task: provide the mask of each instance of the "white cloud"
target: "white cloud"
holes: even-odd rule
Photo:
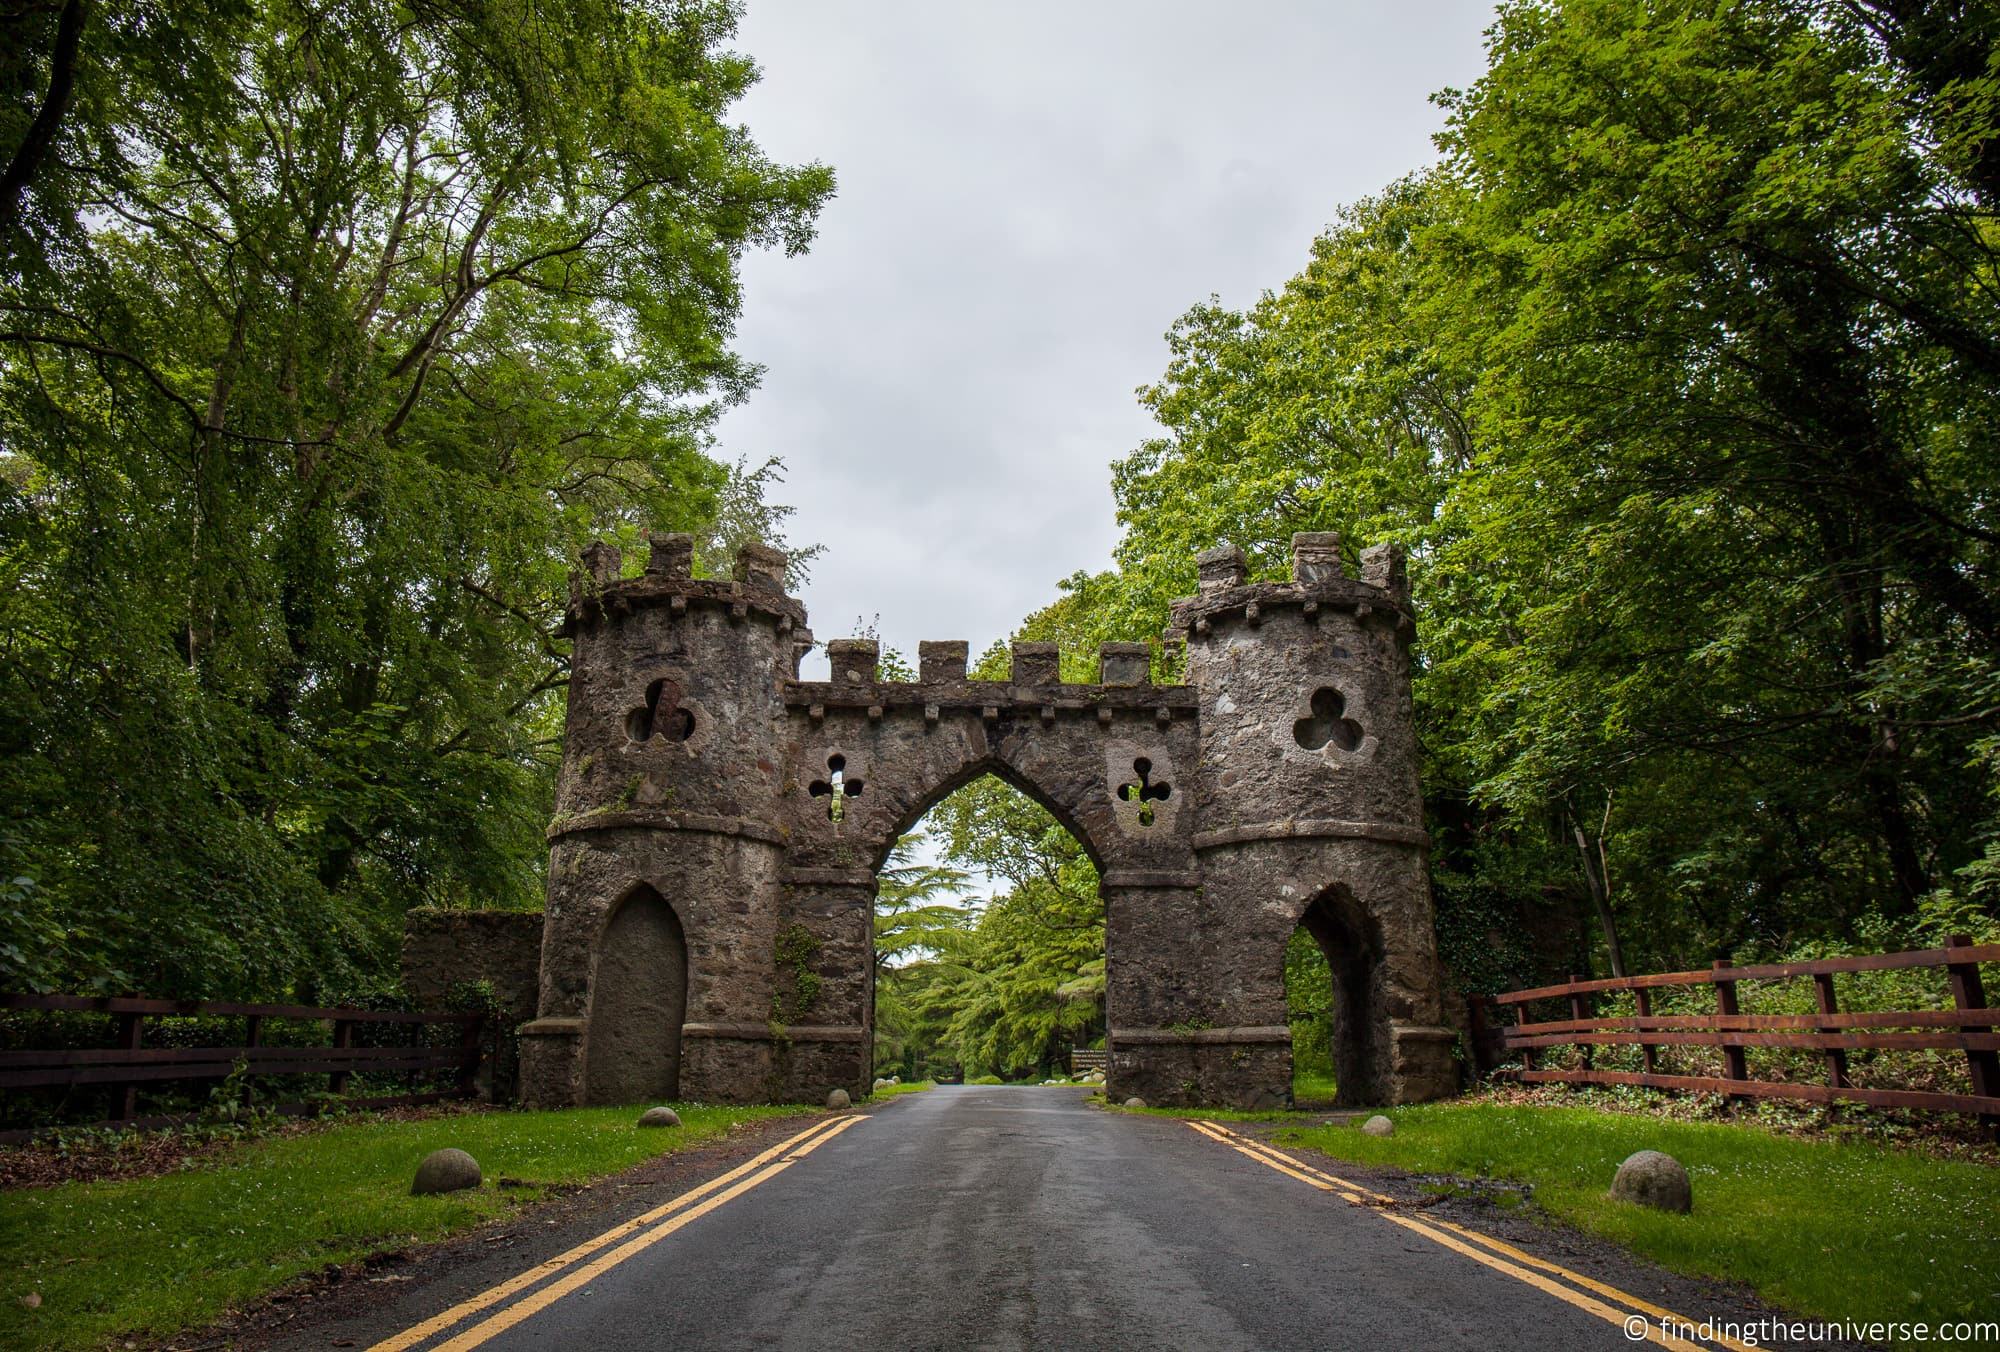
[[[1211,291],[1240,306],[1295,273],[1336,208],[1430,161],[1441,116],[1428,94],[1478,77],[1491,5],[1465,0],[1396,4],[1021,3],[980,6],[847,0],[752,0],[737,42],[766,72],[737,113],[776,160],[828,162],[840,179],[811,254],[749,258],[738,349],[768,368],[762,389],[721,424],[721,453],[786,459],[795,539],[828,546],[805,596],[822,639],[880,613],[883,638],[908,654],[922,638],[968,638],[976,652],[1053,598],[1059,577],[1105,566],[1116,537],[1108,467],[1153,431],[1133,392],[1164,370],[1166,327]]]

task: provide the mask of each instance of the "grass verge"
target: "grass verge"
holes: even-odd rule
[[[928,1090],[935,1087],[935,1081],[924,1080],[915,1082],[899,1083],[878,1088],[873,1091],[870,1097],[878,1099]]]
[[[1335,1101],[1337,1086],[1333,1073],[1299,1069],[1294,1072],[1293,1090],[1294,1102],[1303,1104],[1308,1102],[1329,1105]]]
[[[313,1270],[466,1230],[541,1197],[554,1185],[585,1183],[672,1151],[718,1138],[739,1123],[802,1111],[795,1107],[687,1107],[681,1128],[641,1131],[634,1126],[639,1107],[463,1114],[416,1121],[365,1120],[299,1135],[248,1143],[177,1174],[0,1192],[0,1349],[96,1348],[116,1338],[156,1339],[212,1322],[234,1307]],[[413,1170],[424,1154],[449,1145],[467,1150],[480,1162],[486,1183],[477,1190],[426,1197],[408,1195]]]
[[[1534,1201],[1545,1211],[1683,1274],[1747,1281],[1770,1303],[1809,1316],[1865,1322],[1991,1319],[2000,1307],[2000,1169],[1859,1143],[1805,1140],[1744,1126],[1670,1121],[1577,1108],[1529,1108],[1470,1103],[1391,1109],[1397,1132],[1387,1139],[1366,1136],[1352,1126],[1292,1129],[1279,1135],[1280,1143],[1307,1146],[1340,1159],[1413,1171],[1508,1180],[1532,1185]],[[1660,1149],[1680,1160],[1691,1176],[1696,1203],[1692,1214],[1680,1217],[1607,1200],[1605,1193],[1620,1161],[1640,1149]]]

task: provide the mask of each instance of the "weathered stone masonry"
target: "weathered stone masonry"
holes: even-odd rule
[[[574,586],[568,624],[575,648],[541,960],[539,1017],[522,1028],[523,1097],[541,1106],[673,1095],[712,1101],[819,1098],[836,1085],[861,1093],[872,1080],[872,908],[877,872],[897,838],[953,789],[991,772],[1037,799],[1080,839],[1100,870],[1107,914],[1110,1093],[1165,1104],[1273,1105],[1288,1098],[1291,1074],[1281,959],[1292,930],[1304,922],[1330,955],[1341,1009],[1341,1094],[1355,1102],[1412,1102],[1451,1093],[1457,1082],[1440,1000],[1409,690],[1410,601],[1399,554],[1385,546],[1363,551],[1361,579],[1343,577],[1337,536],[1299,535],[1291,582],[1251,584],[1233,547],[1200,556],[1200,594],[1175,605],[1170,638],[1186,639],[1188,685],[1152,686],[1148,644],[1104,644],[1096,684],[1062,683],[1053,644],[1017,643],[1008,681],[968,680],[965,643],[922,643],[917,682],[881,681],[872,641],[832,641],[830,681],[799,681],[799,661],[813,644],[802,605],[782,592],[783,554],[757,545],[741,551],[733,581],[694,580],[687,536],[656,536],[644,575],[621,581],[618,551],[593,545]]]

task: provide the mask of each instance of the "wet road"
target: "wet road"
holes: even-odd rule
[[[1637,1301],[1418,1211],[1381,1206],[1378,1194],[1215,1125],[1092,1110],[1075,1089],[944,1087],[822,1122],[700,1188],[657,1200],[633,1222],[531,1267],[522,1259],[506,1284],[494,1273],[455,1291],[387,1293],[365,1331],[346,1327],[333,1342],[394,1352],[673,1348],[1199,1348],[1613,1348],[1633,1346],[1621,1321],[1641,1317]],[[328,1347],[328,1335],[297,1328],[284,1345]]]

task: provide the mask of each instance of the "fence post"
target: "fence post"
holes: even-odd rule
[[[1813,976],[1817,1009],[1822,1016],[1838,1013],[1834,976],[1830,973],[1818,973]],[[1824,1053],[1830,1088],[1837,1090],[1848,1086],[1846,1052],[1839,1048],[1827,1048]],[[1838,1035],[1840,1030],[1822,1022],[1818,1027],[1820,1034]],[[1829,1117],[1837,1113],[1837,1105],[1830,1100],[1828,1104]]]
[[[1735,980],[1721,978],[1719,974],[1732,967],[1732,962],[1726,958],[1713,962],[1713,970],[1718,974],[1714,982],[1717,994],[1717,1013],[1719,1017],[1735,1017],[1739,1012]],[[1747,1065],[1744,1047],[1724,1044],[1725,1078],[1734,1081],[1748,1080]],[[1741,1095],[1725,1095],[1733,1100]],[[1718,1027],[1718,1032],[1726,1031]]]
[[[486,1017],[483,1013],[462,1028],[460,1039],[461,1058],[457,1078],[457,1090],[462,1097],[471,1098],[477,1096],[477,1075],[481,1059],[481,1039]]]
[[[263,1020],[262,1015],[247,1015],[246,1020],[246,1030],[245,1045],[246,1049],[254,1049],[261,1046],[261,1032]],[[253,1107],[254,1093],[254,1079],[257,1072],[254,1058],[245,1058],[248,1066],[242,1091],[243,1106],[247,1110]]]
[[[1591,997],[1585,993],[1572,992],[1569,997],[1571,1020],[1579,1022],[1587,1021],[1592,1017],[1591,1006]],[[1593,1044],[1579,1041],[1582,1067],[1587,1070],[1594,1066]],[[1569,979],[1572,984],[1583,982],[1588,979],[1586,974],[1571,973]],[[1583,1030],[1576,1030],[1579,1036]]]
[[[1650,1020],[1652,1013],[1649,990],[1642,987],[1633,987],[1636,1013],[1640,1022],[1639,1032],[1643,1038],[1653,1031],[1644,1026],[1645,1021]],[[1642,1042],[1640,1046],[1643,1072],[1649,1075],[1656,1073],[1657,1069],[1656,1047],[1650,1042]]]
[[[1948,962],[1947,967],[1955,1007],[1960,1010],[1988,1009],[1977,962]],[[2000,1051],[1968,1048],[1966,1052],[1973,1093],[1983,1097],[2000,1097]],[[1969,947],[1971,942],[1967,935],[1952,935],[1946,941],[1946,949]],[[1980,1122],[1990,1129],[2000,1130],[2000,1115],[1981,1114]],[[1993,1025],[1968,1026],[1959,1029],[1964,1034],[1993,1031]]]
[[[333,1048],[344,1050],[352,1046],[353,1022],[345,1019],[334,1019],[333,1024]],[[346,1061],[336,1062],[336,1068],[330,1073],[329,1090],[334,1096],[346,1093],[349,1076]]]
[[[142,1016],[136,1013],[125,1013],[117,1016],[119,1020],[118,1046],[120,1050],[135,1051],[141,1050],[142,1038]],[[136,1083],[127,1083],[123,1088],[118,1117],[121,1122],[129,1121],[137,1116],[136,1105],[138,1087]]]

